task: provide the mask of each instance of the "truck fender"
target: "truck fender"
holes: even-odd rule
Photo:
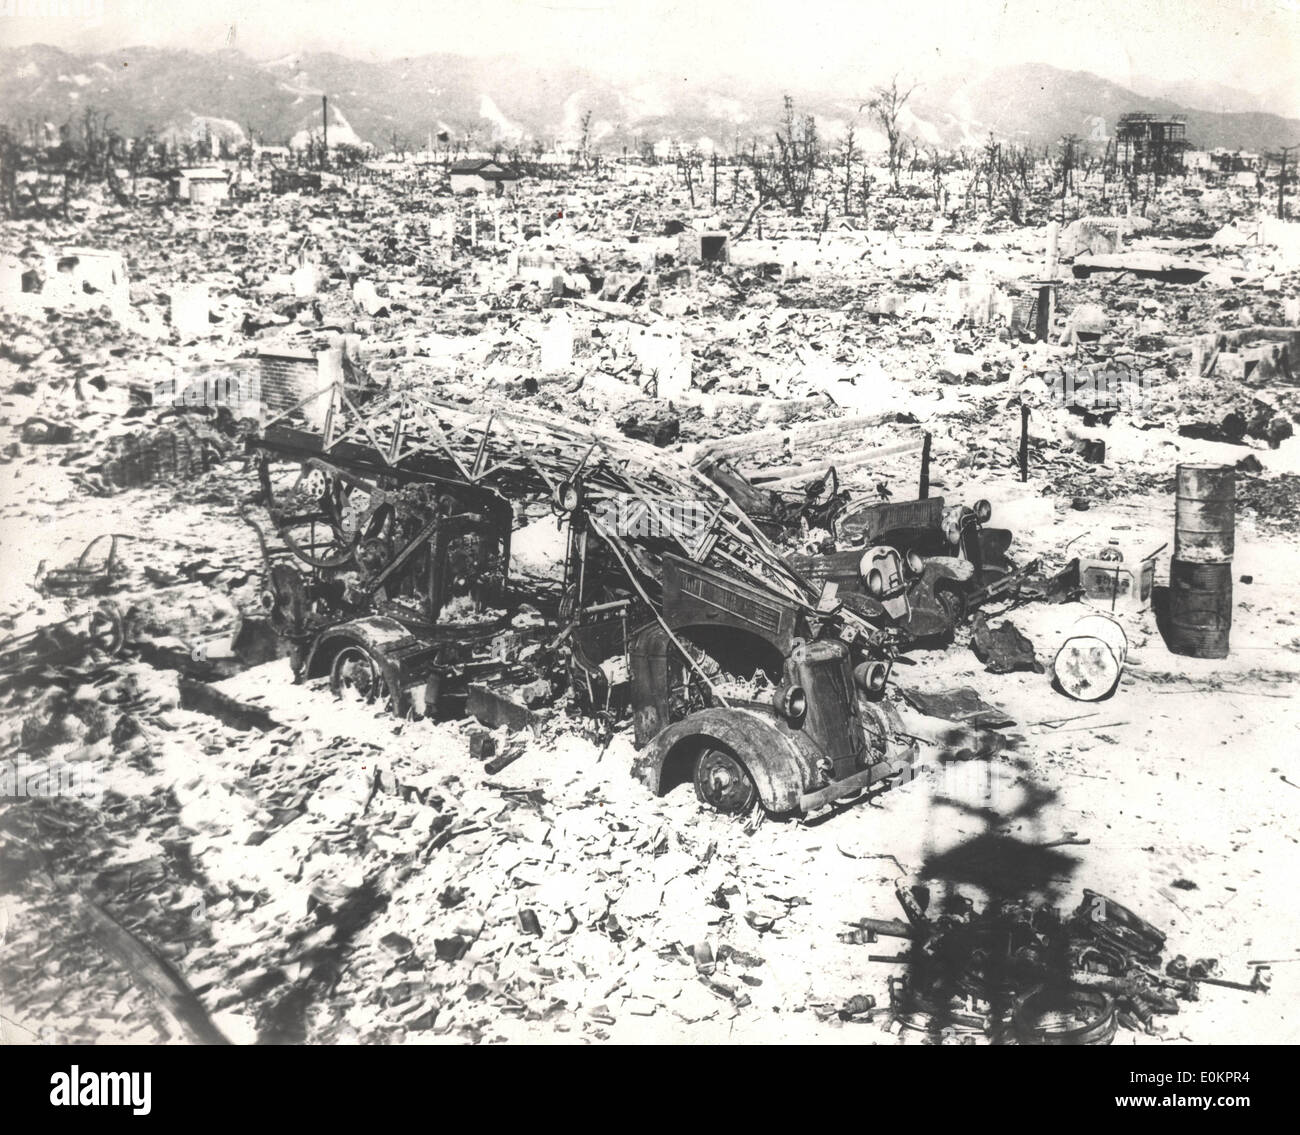
[[[659,732],[633,763],[633,775],[658,796],[693,775],[693,761],[701,749],[712,743],[728,749],[743,763],[754,782],[764,807],[777,815],[797,810],[800,797],[820,780],[816,749],[802,735],[782,730],[774,717],[746,707],[712,707],[689,715]]]
[[[331,627],[320,634],[312,644],[302,670],[302,680],[326,676],[338,651],[348,645],[360,645],[376,660],[394,706],[401,706],[401,680],[397,665],[389,657],[387,648],[409,637],[410,631],[396,620],[382,616],[373,616],[353,620]]]

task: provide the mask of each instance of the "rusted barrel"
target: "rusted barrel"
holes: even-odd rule
[[[1192,563],[1222,563],[1231,559],[1234,551],[1235,472],[1232,466],[1203,464],[1181,464],[1177,466],[1174,557]]]
[[[1196,563],[1175,558],[1170,561],[1169,609],[1167,644],[1171,652],[1192,657],[1217,659],[1227,657],[1232,616],[1232,563]]]

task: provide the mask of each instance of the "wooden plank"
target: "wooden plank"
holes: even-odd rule
[[[923,436],[888,445],[863,448],[840,455],[821,458],[813,462],[781,466],[758,470],[742,470],[743,475],[754,485],[771,489],[774,482],[805,480],[823,474],[833,466],[838,470],[857,466],[872,460],[921,450],[924,443]]]
[[[137,938],[111,915],[84,896],[74,892],[68,895],[75,913],[108,953],[120,963],[135,984],[149,994],[195,1044],[226,1045],[230,1043],[211,1020],[198,997],[171,963],[160,954]]]
[[[703,461],[744,453],[755,454],[774,444],[783,445],[788,441],[791,447],[811,441],[823,441],[883,425],[886,420],[880,416],[853,415],[845,417],[798,424],[788,429],[773,427],[701,443],[696,449],[692,464],[698,465]]]
[[[923,438],[914,441],[887,447],[858,451],[804,467],[799,471],[775,480],[755,480],[756,487],[777,491],[799,490],[810,480],[825,475],[832,467],[841,474],[877,460],[912,452],[919,452],[924,446]],[[766,470],[754,476],[765,477],[771,472]]]

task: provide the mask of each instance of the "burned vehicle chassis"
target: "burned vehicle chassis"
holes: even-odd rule
[[[785,557],[790,567],[820,591],[819,608],[838,603],[872,625],[890,632],[897,647],[946,638],[992,593],[1010,591],[1017,583],[1017,570],[1006,554],[1013,538],[1009,530],[986,527],[993,510],[983,499],[970,506],[946,504],[944,498],[928,496],[928,453],[923,459],[918,500],[879,500],[849,505],[849,492],[841,492],[835,465],[797,491],[781,492],[755,484],[727,458],[706,454],[696,466],[740,507],[750,511],[765,534],[778,543],[804,538],[813,527],[828,531],[831,537],[815,552],[792,552]]]

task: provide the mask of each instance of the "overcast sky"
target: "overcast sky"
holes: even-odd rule
[[[1096,73],[1122,83],[1141,75],[1163,80],[1207,79],[1254,92],[1300,88],[1300,0],[777,0],[179,0],[0,0],[0,40],[12,43],[44,42],[76,50],[103,50],[139,44],[208,50],[231,44],[258,59],[312,49],[373,58],[388,58],[442,51],[479,55],[504,53],[575,62],[603,71],[767,78],[804,86],[905,69],[922,76],[963,68],[973,60],[987,63],[1036,61]]]

